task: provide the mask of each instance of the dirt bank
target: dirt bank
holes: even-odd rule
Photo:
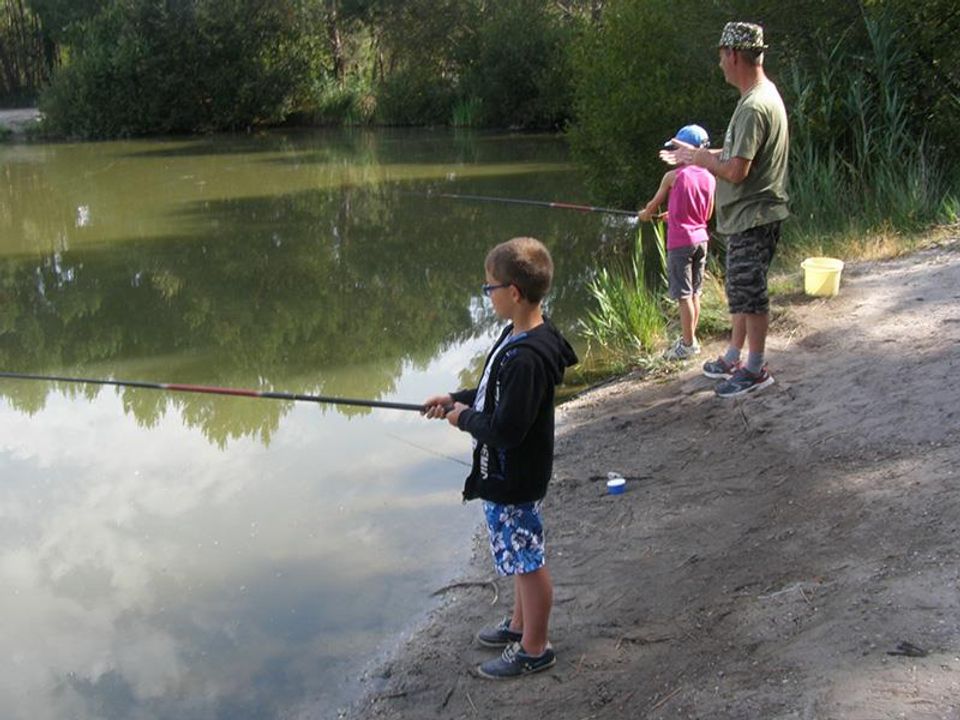
[[[756,396],[721,402],[694,366],[677,378],[653,384],[627,378],[562,407],[556,473],[546,507],[548,555],[557,587],[551,637],[560,659],[555,670],[520,681],[493,683],[475,677],[472,667],[492,655],[471,642],[476,628],[508,611],[511,586],[500,580],[497,604],[490,585],[459,588],[393,660],[366,679],[371,695],[348,716],[368,718],[788,718],[807,719],[960,718],[960,442],[960,242],[954,239],[900,260],[847,267],[840,297],[827,300],[787,299],[787,316],[770,340],[770,362],[778,384]],[[627,494],[607,497],[603,481],[612,469],[628,477]],[[464,580],[487,581],[492,574],[484,547]],[[927,652],[923,658],[895,653],[905,641]]]

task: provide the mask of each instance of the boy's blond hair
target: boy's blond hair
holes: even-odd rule
[[[553,261],[547,248],[537,239],[530,237],[517,237],[499,244],[489,251],[485,261],[485,268],[497,282],[513,285],[519,290],[523,298],[532,303],[539,303],[550,289],[553,275]]]

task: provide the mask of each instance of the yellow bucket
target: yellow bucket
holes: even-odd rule
[[[812,257],[804,260],[801,264],[804,274],[804,290],[807,295],[820,296],[836,296],[839,291],[841,272],[844,265],[842,260],[826,257]]]

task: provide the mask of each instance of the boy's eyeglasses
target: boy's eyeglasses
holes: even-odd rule
[[[512,283],[506,283],[502,284],[482,284],[482,291],[485,296],[490,297],[494,290],[504,288],[511,287]]]

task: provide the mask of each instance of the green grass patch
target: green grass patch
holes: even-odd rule
[[[611,261],[610,267],[601,267],[588,286],[596,306],[581,323],[582,333],[588,344],[587,356],[594,354],[604,359],[604,364],[612,368],[642,362],[650,356],[662,342],[667,328],[667,320],[663,313],[660,288],[651,285],[646,268],[642,235],[639,231],[628,259]],[[660,251],[661,275],[666,255]],[[658,236],[657,245],[662,248],[662,244]]]

